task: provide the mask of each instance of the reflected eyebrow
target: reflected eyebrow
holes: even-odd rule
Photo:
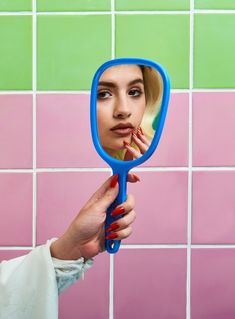
[[[134,80],[130,82],[129,81],[129,85],[131,85],[139,83],[144,84],[144,83],[143,79],[139,78]]]
[[[116,86],[113,82],[101,81],[98,83],[98,86],[103,86],[108,87],[115,88]]]
[[[115,82],[104,81],[100,81],[98,84],[98,86],[102,86],[114,88],[117,88],[118,86],[119,85],[115,84]],[[128,86],[132,86],[131,85],[139,83],[144,84],[143,79],[139,78],[138,78],[134,80],[133,80],[128,83]]]

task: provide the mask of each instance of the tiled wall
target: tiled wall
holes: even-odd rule
[[[156,60],[165,66],[171,78],[172,88],[169,110],[162,138],[157,151],[149,161],[137,169],[142,182],[128,187],[129,191],[135,195],[138,218],[135,222],[133,235],[123,243],[119,253],[114,257],[104,253],[96,258],[94,267],[86,274],[85,279],[63,293],[60,299],[60,319],[84,318],[89,319],[235,319],[235,198],[234,194],[235,176],[235,35],[235,0],[76,0],[70,1],[32,0],[5,0],[0,2],[0,247],[0,259],[18,256],[43,243],[49,238],[60,235],[92,193],[110,174],[109,168],[96,154],[90,137],[89,118],[89,92],[92,77],[97,67],[106,60],[117,57],[142,57]]]

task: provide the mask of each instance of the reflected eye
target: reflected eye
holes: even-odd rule
[[[127,93],[130,95],[136,97],[138,97],[143,93],[142,90],[138,89],[132,89]]]
[[[98,92],[97,97],[97,99],[106,99],[110,97],[111,95],[112,94],[108,91],[103,90],[103,91]]]

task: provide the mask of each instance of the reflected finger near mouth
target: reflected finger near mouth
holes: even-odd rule
[[[149,146],[150,144],[148,140],[144,135],[139,132],[137,132],[137,137],[145,144]]]
[[[131,146],[128,142],[124,141],[123,140],[123,144],[126,149],[134,156],[132,157],[139,158],[141,155],[141,153],[139,152]]]
[[[140,140],[136,135],[133,135],[133,139],[136,145],[139,147],[141,154],[143,154],[147,151],[148,147],[148,145],[147,145]]]

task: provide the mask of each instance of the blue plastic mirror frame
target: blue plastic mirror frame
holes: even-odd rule
[[[111,214],[112,210],[118,205],[122,203],[126,200],[126,183],[127,175],[130,169],[141,164],[150,157],[158,145],[164,125],[168,107],[170,92],[170,81],[166,70],[158,63],[151,60],[140,58],[118,58],[106,62],[99,67],[95,74],[92,82],[90,104],[90,123],[93,142],[97,152],[109,165],[112,169],[113,175],[118,174],[119,192],[115,202],[110,207],[107,212],[106,223],[105,228],[121,217],[112,218]],[[163,93],[161,106],[158,118],[158,124],[152,141],[148,149],[141,157],[134,160],[126,161],[117,160],[106,153],[100,143],[98,135],[97,112],[96,108],[97,100],[97,92],[99,79],[104,71],[108,68],[114,66],[120,65],[122,64],[133,64],[149,66],[158,71],[162,78],[163,82]],[[105,240],[105,248],[110,253],[116,253],[119,249],[121,241],[119,240],[110,240]]]

